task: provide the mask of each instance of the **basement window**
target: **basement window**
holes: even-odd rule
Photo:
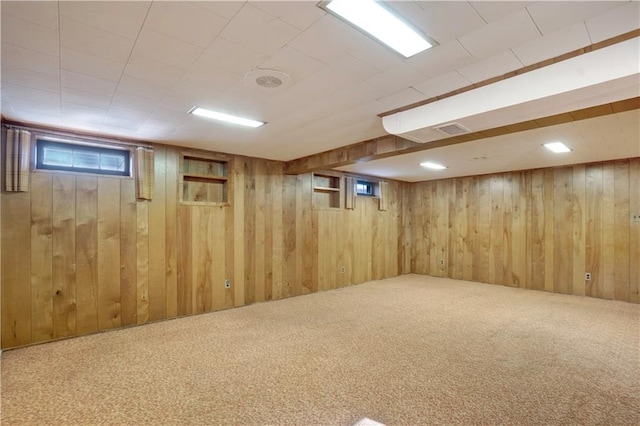
[[[55,140],[38,138],[36,145],[36,161],[35,168],[39,170],[52,170],[130,177],[130,151],[126,149],[70,143]]]
[[[356,194],[359,196],[368,196],[372,197],[376,196],[378,183],[376,182],[360,180],[357,180],[356,185]]]

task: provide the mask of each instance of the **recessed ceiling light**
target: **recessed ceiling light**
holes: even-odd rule
[[[373,0],[333,0],[322,2],[318,5],[379,40],[407,58],[430,48],[434,45],[428,41],[421,35],[396,16]]]
[[[265,122],[262,122],[240,117],[214,111],[209,110],[195,106],[188,113],[220,121],[241,125],[255,128],[261,126],[265,124]]]
[[[571,152],[572,150],[561,142],[550,142],[552,143],[547,143],[543,145],[546,148],[555,153],[562,153]]]
[[[421,165],[420,166],[431,169],[436,170],[442,170],[447,169],[447,167],[440,164],[435,163],[431,162],[423,162],[419,164]]]

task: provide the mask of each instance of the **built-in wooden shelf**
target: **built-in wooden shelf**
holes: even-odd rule
[[[340,174],[332,174],[328,172],[313,173],[313,202],[314,208],[321,209],[336,209],[341,208],[341,204],[342,180]]]
[[[179,189],[181,202],[191,204],[216,205],[228,205],[228,161],[217,159],[196,156],[189,154],[183,154],[181,157],[180,172],[180,182]]]

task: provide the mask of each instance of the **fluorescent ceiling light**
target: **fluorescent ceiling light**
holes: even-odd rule
[[[572,150],[561,142],[553,142],[551,143],[547,143],[543,145],[546,148],[555,153],[562,153],[571,152]]]
[[[196,106],[189,111],[189,113],[196,115],[221,121],[255,128],[261,126],[265,124],[265,122],[262,122],[240,117],[214,111],[209,110],[202,108]]]
[[[442,170],[447,169],[447,167],[436,163],[430,162],[424,162],[420,163],[420,166],[431,169],[436,170]]]
[[[325,8],[381,41],[407,58],[432,47],[432,44],[405,23],[390,12],[372,0],[333,0],[327,3],[321,3],[321,7]]]

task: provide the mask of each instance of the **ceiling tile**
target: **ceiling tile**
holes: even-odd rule
[[[111,100],[111,107],[124,107],[133,109],[137,109],[146,110],[155,108],[160,102],[158,99],[151,99],[141,96],[124,92],[117,90],[113,96]]]
[[[61,106],[62,114],[68,115],[72,115],[85,117],[89,116],[96,120],[99,120],[104,117],[106,113],[106,109],[96,108],[84,105],[67,102],[62,102]]]
[[[207,46],[224,27],[227,23],[228,19],[210,12],[193,4],[182,2],[171,2],[154,2],[144,23],[145,27],[174,38],[203,48]]]
[[[334,17],[329,15],[325,15],[293,40],[288,43],[289,46],[307,55],[315,58],[325,63],[330,63],[345,54],[361,48],[367,44],[377,43]]]
[[[457,71],[470,82],[475,83],[494,77],[500,76],[506,73],[523,67],[522,61],[521,63],[515,55],[511,50],[505,52],[459,69]]]
[[[376,75],[366,80],[366,82],[374,86],[385,90],[391,93],[405,89],[420,81],[424,80],[425,76],[406,64],[400,65],[402,66],[392,68]]]
[[[569,26],[580,21],[599,15],[610,9],[615,8],[623,3],[619,1],[557,1],[549,2],[541,1],[528,6],[529,13],[542,34],[546,35],[564,27]]]
[[[300,33],[300,30],[281,20],[275,19],[270,15],[254,7],[249,4],[245,4],[238,14],[233,18],[220,34],[222,38],[236,43],[252,50],[266,54],[272,54],[276,52],[293,39]]]
[[[11,83],[49,91],[60,91],[60,80],[58,76],[54,76],[47,74],[36,72],[14,67],[3,61],[2,66],[2,84]]]
[[[244,5],[244,1],[235,1],[194,1],[189,3],[195,6],[229,19],[233,18]]]
[[[156,121],[180,124],[184,123],[187,119],[188,115],[185,111],[177,111],[164,108],[158,106],[151,115],[149,120],[156,120]]]
[[[432,48],[407,60],[408,64],[425,76],[430,77],[434,77],[449,72],[477,61],[477,59],[469,54],[456,39],[454,41]]]
[[[592,43],[596,43],[626,32],[637,30],[640,26],[640,2],[634,1],[619,6],[605,13],[591,18],[586,21],[586,24]]]
[[[2,47],[2,65],[10,65],[16,68],[23,69],[46,74],[56,77],[60,75],[59,62],[59,57],[48,55],[31,50],[9,45],[7,45]]]
[[[52,113],[50,109],[46,112],[32,111],[23,109],[19,109],[15,110],[15,114],[16,120],[25,123],[32,123],[37,125],[44,126],[60,127],[61,117],[60,118],[59,106],[58,110]],[[5,108],[3,104],[3,112]]]
[[[29,117],[28,121],[33,120],[33,114],[41,115],[45,115],[51,119],[55,119],[59,121],[61,112],[60,111],[60,103],[51,103],[36,101],[15,100],[10,102],[8,105],[4,103],[2,104],[3,110],[3,114],[7,114],[6,107],[10,106],[12,111],[19,116],[20,119],[24,119],[24,115]],[[39,124],[38,120],[33,122]]]
[[[126,134],[131,130],[136,131],[143,125],[145,120],[125,118],[113,117],[106,115],[103,121],[104,128],[112,130],[116,133],[122,134]]]
[[[124,63],[118,63],[104,58],[73,50],[66,48],[62,48],[60,62],[61,69],[92,76],[103,79],[117,82],[120,78],[124,70]]]
[[[115,91],[117,84],[116,82],[102,79],[65,70],[61,70],[61,86],[64,87],[83,91],[93,93],[104,96],[112,96]]]
[[[202,48],[159,33],[145,27],[137,40],[133,51],[133,55],[140,56],[152,59],[162,63],[185,69],[190,67],[198,58],[203,50]]]
[[[352,50],[349,54],[363,62],[368,64],[381,72],[404,64],[405,58],[390,49],[387,48],[378,43],[366,43],[356,50]]]
[[[424,94],[420,92],[413,88],[409,88],[385,97],[378,99],[379,102],[383,103],[385,107],[384,109],[385,111],[406,106],[412,104],[425,100]]]
[[[197,62],[205,64],[211,73],[221,72],[230,73],[244,74],[249,71],[268,58],[268,56],[253,50],[244,47],[236,43],[220,38],[216,38],[203,52]]]
[[[527,5],[534,3],[530,1],[469,1],[470,4],[483,19],[488,23],[500,19],[509,15],[523,10]]]
[[[424,2],[422,6],[424,10],[417,14],[413,14],[406,17],[415,27],[440,44],[444,44],[456,39],[456,38],[482,26],[486,23],[480,16],[466,1],[444,2]],[[395,4],[392,1],[391,6]]]
[[[535,39],[512,49],[516,56],[521,60],[524,65],[528,65],[548,59],[582,48],[591,44],[584,22],[581,21],[567,28],[546,35],[541,38]]]
[[[287,23],[301,30],[305,30],[326,13],[314,4],[310,7],[309,2],[297,1],[252,1],[250,4],[274,17],[278,18]]]
[[[107,110],[111,103],[112,98],[108,96],[103,96],[79,90],[68,88],[62,88],[61,93],[61,99],[63,103],[67,103],[81,105],[98,109]]]
[[[108,1],[62,1],[57,4],[59,4],[61,17],[67,17],[92,27],[133,40],[137,37],[147,14],[151,2],[145,1],[118,2]]]
[[[36,89],[35,88],[7,83],[3,82],[3,91],[8,98],[13,102],[19,100],[33,102],[40,102],[45,105],[59,105],[60,101],[60,95],[59,91],[52,91]]]
[[[231,73],[219,70],[217,66],[197,62],[185,73],[180,81],[175,86],[180,90],[188,90],[189,88],[200,87],[200,91],[216,91],[221,92],[229,88],[244,77],[244,72]]]
[[[125,63],[130,55],[134,42],[134,40],[78,22],[68,17],[61,17],[60,43],[62,48],[66,48],[77,51],[104,58],[117,63]]]
[[[412,85],[414,88],[424,94],[425,98],[427,99],[447,93],[470,85],[470,82],[457,72],[454,71],[434,78],[425,80],[417,84]]]
[[[540,36],[541,35],[529,16],[526,10],[524,10],[492,22],[481,28],[461,37],[458,39],[467,51],[477,58],[482,59],[492,56],[503,51],[519,45]]]
[[[300,81],[326,65],[326,64],[292,48],[286,46],[265,61],[259,64],[259,68],[268,69],[272,69],[284,72],[290,75],[295,83]]]
[[[118,91],[154,100],[159,101],[165,97],[172,88],[169,86],[155,83],[128,75],[123,75],[117,87]]]
[[[33,1],[2,1],[1,6],[1,10],[2,16],[10,16],[53,29],[58,29],[58,6],[57,2]]]
[[[164,86],[172,86],[181,79],[186,72],[185,68],[179,68],[137,55],[132,55],[124,71],[124,74]]]
[[[118,106],[111,106],[106,113],[108,117],[134,120],[143,121],[147,120],[151,114],[155,108],[149,108],[145,110],[139,109],[135,109]]]
[[[2,45],[12,45],[55,56],[59,55],[58,34],[57,29],[50,28],[9,16],[2,16],[1,35]]]

